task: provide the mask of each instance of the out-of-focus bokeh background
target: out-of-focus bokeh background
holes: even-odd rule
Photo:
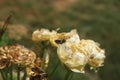
[[[31,35],[33,31],[39,28],[43,28],[54,29],[60,28],[60,32],[63,31],[69,31],[72,29],[77,29],[81,39],[92,39],[101,44],[101,47],[105,49],[106,53],[105,65],[99,69],[100,70],[96,73],[92,71],[87,70],[85,74],[79,74],[75,73],[72,79],[73,80],[119,80],[120,78],[120,0],[0,0],[0,25],[2,25],[4,21],[10,13],[11,14],[13,15],[11,20],[8,26],[8,28],[5,34],[1,43],[0,44],[2,45],[13,44],[17,43],[22,44],[38,53],[40,53],[41,49],[40,48],[41,46],[37,43],[33,42],[31,39]],[[65,69],[60,65],[55,72],[50,78],[50,80],[63,80],[63,78],[65,74]],[[57,55],[53,52],[54,55],[52,60],[52,64],[50,66],[49,71],[55,70],[54,69],[54,67],[57,63],[58,59],[56,59]]]

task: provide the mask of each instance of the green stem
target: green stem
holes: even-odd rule
[[[58,61],[54,69],[50,74],[49,76],[52,76],[54,74],[58,67],[60,63],[58,62],[60,61]]]
[[[20,68],[18,66],[17,73],[17,80],[20,80]]]
[[[10,80],[13,80],[13,69],[11,65],[10,72],[9,71],[10,75]]]
[[[65,77],[65,79],[63,80],[71,80],[73,75],[71,71],[69,70],[67,70]]]
[[[73,74],[74,73],[71,73],[68,80],[72,80]]]
[[[6,80],[6,78],[4,72],[1,70],[0,70],[2,78],[4,79],[2,80]]]
[[[9,72],[7,68],[5,68],[3,73],[4,73],[6,80],[8,80],[8,74]]]
[[[26,80],[27,76],[26,70],[24,70],[24,73],[23,80]]]

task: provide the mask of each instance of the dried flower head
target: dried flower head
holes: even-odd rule
[[[88,60],[87,56],[82,52],[80,52],[76,45],[76,44],[71,43],[67,42],[68,43],[65,43],[61,45],[59,45],[57,51],[59,58],[61,61],[63,63],[70,69],[74,72],[84,73],[84,66],[87,64]]]
[[[24,66],[27,66],[33,64],[36,58],[36,56],[34,52],[28,49],[21,45],[12,45],[14,46],[10,46],[9,49],[9,54],[8,54],[11,58],[13,63]]]
[[[46,29],[42,28],[42,29],[34,31],[32,35],[32,40],[37,41],[46,41],[46,40],[50,41],[51,44],[56,47],[60,44],[61,44],[67,41],[77,43],[81,42],[80,41],[80,39],[78,34],[76,30],[77,29],[70,30],[72,31],[65,33],[67,32],[59,33],[58,33],[55,31],[54,30],[50,32],[48,29]]]
[[[88,64],[92,66],[94,68],[102,66],[104,62],[105,56],[105,51],[98,46],[100,45],[92,40],[81,40],[79,45],[79,49],[85,51],[87,56],[89,57],[89,61]]]
[[[45,41],[50,39],[50,35],[54,33],[55,32],[51,32],[47,29],[42,28],[42,29],[34,31],[32,35],[32,40],[37,41]]]
[[[58,47],[59,44],[62,44],[66,42],[77,43],[77,45],[80,41],[80,39],[78,34],[76,30],[74,29],[69,32],[65,33],[66,32],[61,33],[58,33],[50,36],[50,41],[53,46]]]
[[[9,53],[8,47],[0,47],[0,69],[2,69],[9,66],[10,64],[10,57],[7,56],[8,51]]]
[[[38,67],[33,67],[35,68],[27,68],[27,71],[26,69],[29,79],[30,80],[47,80],[47,75],[42,69]]]
[[[59,58],[61,61],[63,63],[69,68],[73,71],[76,72],[78,72],[83,73],[84,72],[84,68],[87,63],[92,67],[90,68],[96,68],[102,66],[104,62],[105,57],[105,53],[103,49],[99,48],[99,44],[95,42],[92,40],[81,40],[79,44],[75,44],[73,43],[67,42],[63,44],[59,45],[57,51]]]

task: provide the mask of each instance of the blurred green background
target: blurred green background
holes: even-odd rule
[[[86,70],[86,74],[79,74],[75,73],[73,76],[72,80],[119,80],[120,76],[120,0],[0,0],[0,25],[2,25],[3,21],[6,19],[9,14],[13,15],[5,35],[4,36],[2,41],[0,44],[3,45],[18,43],[23,44],[27,47],[33,50],[37,53],[40,53],[41,49],[40,43],[36,43],[31,40],[31,35],[33,31],[39,28],[43,28],[54,29],[60,28],[60,32],[65,31],[69,31],[72,29],[77,29],[81,39],[83,38],[86,39],[92,39],[101,44],[101,47],[105,49],[106,53],[105,65],[99,69],[98,74],[93,71]],[[65,76],[65,69],[60,65],[55,72],[50,78],[52,80],[63,80],[64,74]],[[57,60],[57,56],[54,52],[54,54],[52,57],[52,62],[50,65],[49,69],[50,73],[54,69],[57,64],[58,58]]]

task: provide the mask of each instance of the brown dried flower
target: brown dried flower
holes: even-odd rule
[[[8,51],[9,53],[8,47],[0,47],[0,69],[2,69],[9,66],[10,64],[10,57],[7,56]]]
[[[0,47],[0,69],[5,68],[3,67],[9,66],[7,65],[11,63],[9,62],[14,62],[12,63],[17,64],[23,66],[29,66],[34,63],[34,62],[36,58],[36,54],[32,51],[28,49],[21,45],[14,45],[12,46],[8,46]]]
[[[8,56],[12,57],[11,58],[11,61],[16,64],[24,66],[27,66],[33,64],[36,58],[36,54],[32,51],[28,49],[21,45],[14,45],[9,47],[9,52]]]
[[[26,69],[29,77],[29,80],[47,80],[47,75],[42,69],[38,67],[33,67],[35,68],[28,68]]]

